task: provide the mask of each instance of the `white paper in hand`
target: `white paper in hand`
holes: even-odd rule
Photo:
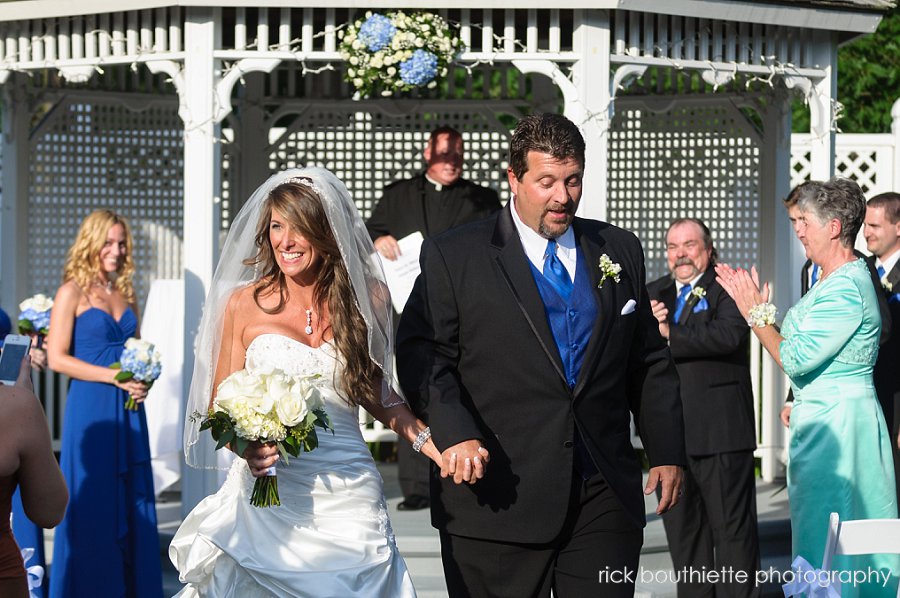
[[[421,248],[424,238],[421,232],[417,231],[397,241],[402,254],[395,260],[391,261],[378,254],[385,274],[385,278],[391,295],[394,308],[397,312],[401,313],[411,293],[414,283],[420,272],[419,257]]]

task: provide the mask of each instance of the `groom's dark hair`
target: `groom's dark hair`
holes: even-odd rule
[[[577,126],[565,116],[553,113],[542,113],[527,115],[519,121],[515,129],[510,143],[509,160],[509,167],[517,179],[521,180],[528,168],[527,158],[530,151],[538,152],[551,155],[554,159],[561,161],[575,158],[583,170],[585,163],[585,141]]]

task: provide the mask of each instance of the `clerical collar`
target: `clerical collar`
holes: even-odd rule
[[[437,192],[441,192],[444,187],[448,187],[451,185],[444,185],[434,180],[428,176],[427,172],[423,175],[427,181],[432,184]]]

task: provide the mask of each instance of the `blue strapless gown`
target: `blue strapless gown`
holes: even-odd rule
[[[61,468],[69,488],[70,500],[65,517],[55,533],[50,590],[51,598],[162,597],[160,554],[146,417],[142,406],[136,411],[124,410],[127,394],[110,384],[73,380],[68,390],[61,450]],[[72,355],[94,365],[108,366],[120,359],[125,341],[136,333],[137,316],[128,308],[119,321],[100,309],[90,308],[75,319],[72,341]]]

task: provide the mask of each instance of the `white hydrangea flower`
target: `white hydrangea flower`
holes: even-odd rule
[[[51,309],[54,303],[52,299],[41,293],[39,293],[21,302],[19,306],[20,311],[25,311],[30,308],[37,312],[43,312]]]

